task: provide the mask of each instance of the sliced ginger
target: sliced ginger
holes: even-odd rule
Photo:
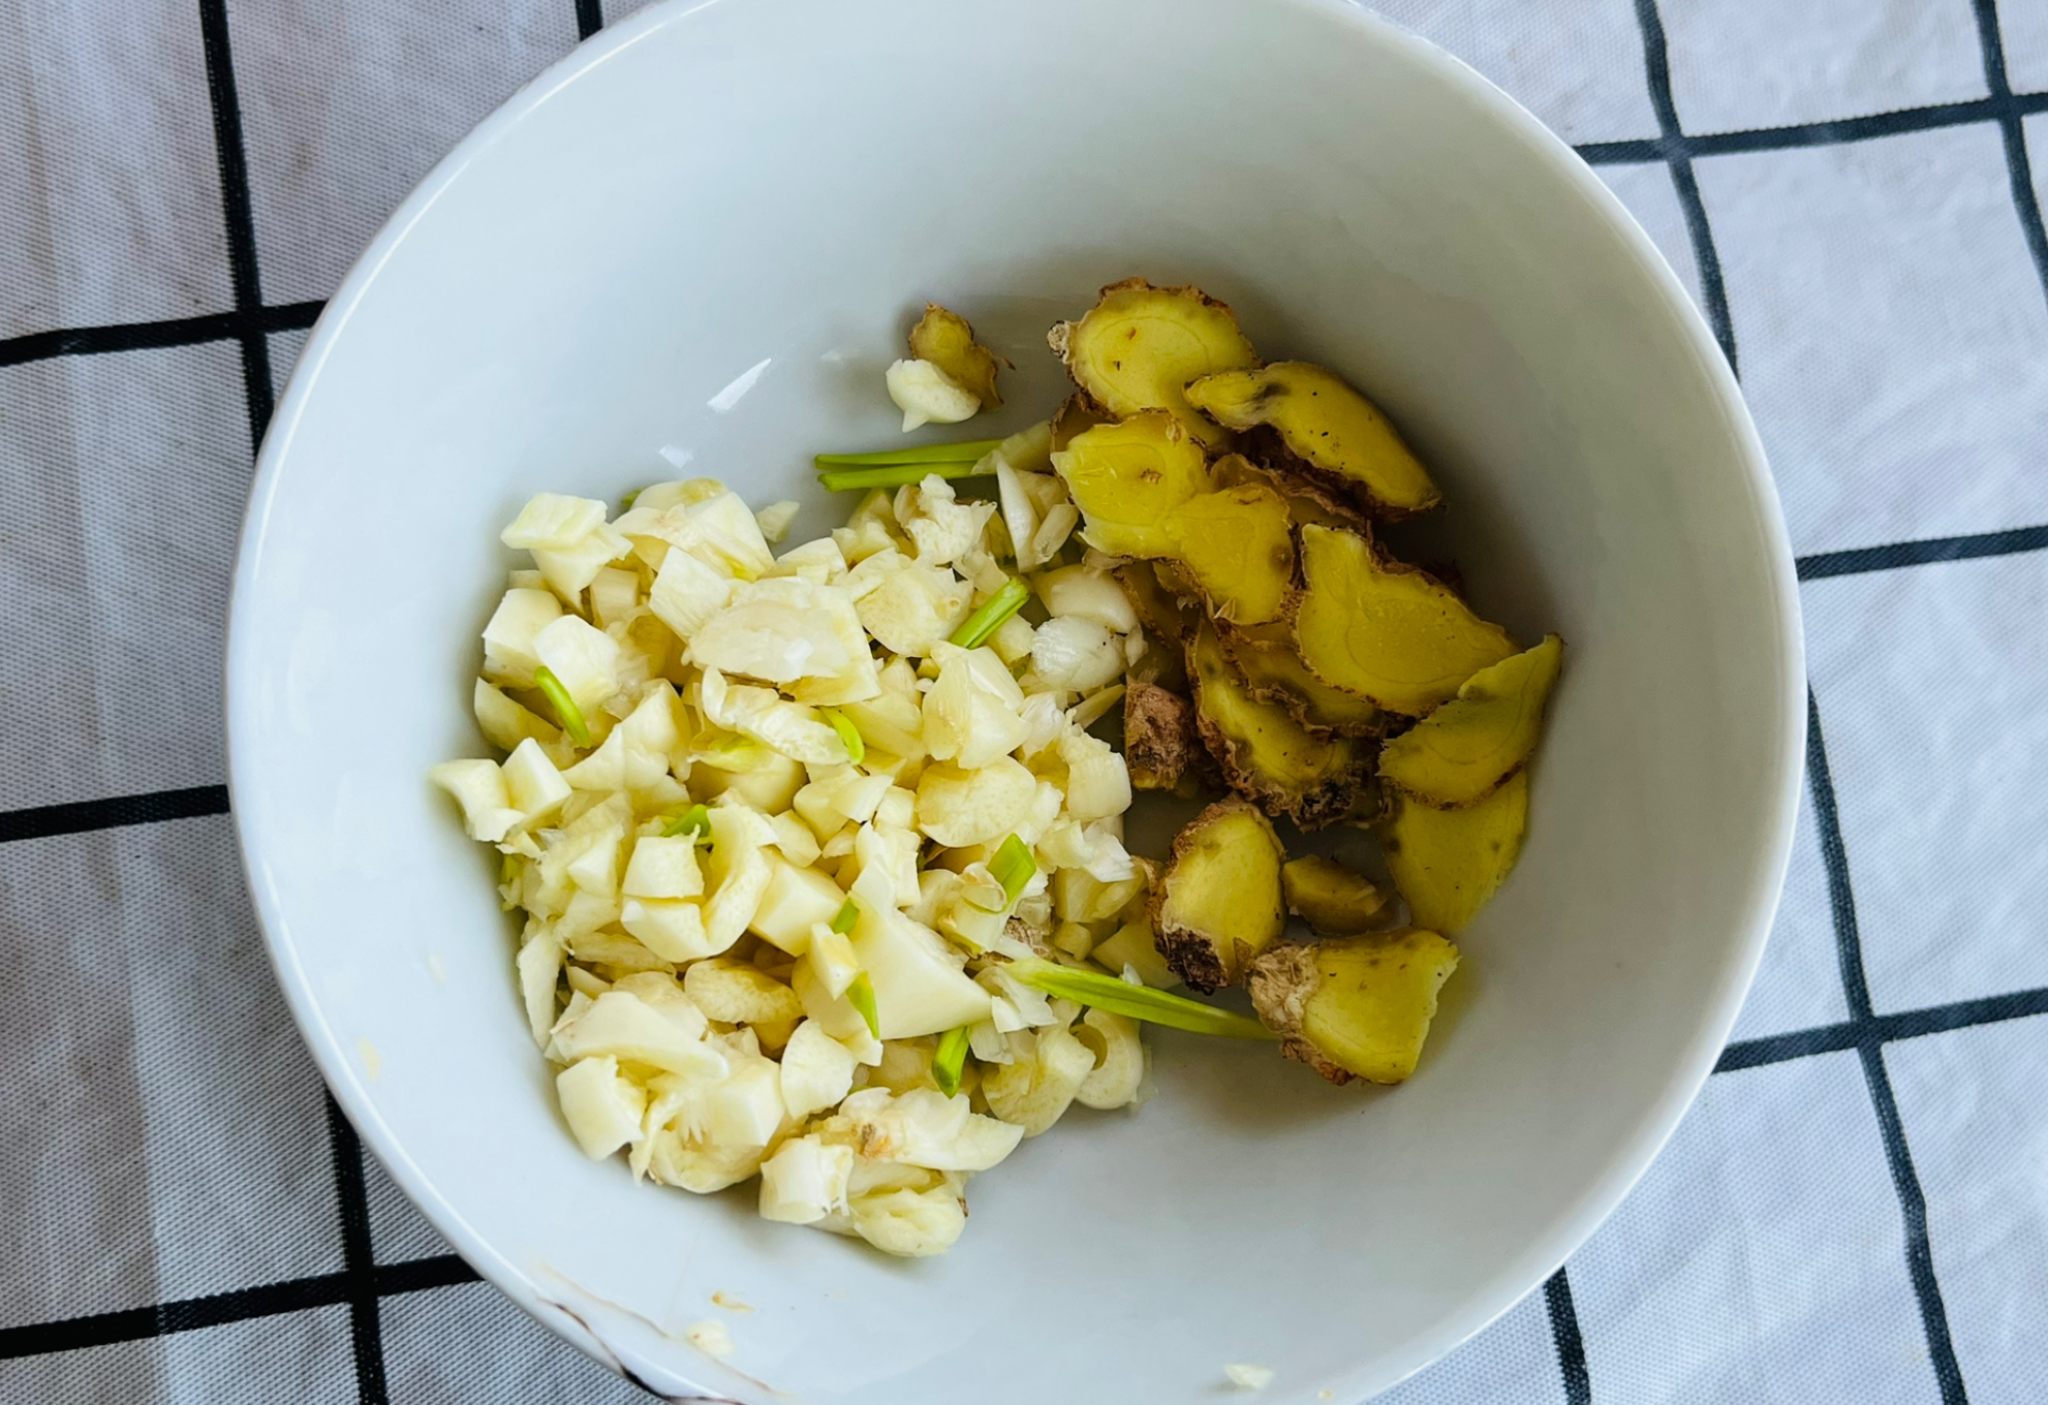
[[[1294,553],[1288,505],[1278,493],[1258,484],[1246,484],[1192,497],[1170,511],[1167,521],[1173,549],[1171,553],[1202,593],[1217,619],[1245,624],[1259,624],[1280,618],[1292,592]]]
[[[1427,509],[1440,501],[1440,494],[1424,468],[1378,408],[1332,371],[1306,362],[1278,362],[1261,369],[1232,370],[1207,377],[1185,387],[1186,401],[1218,423],[1237,432],[1268,427],[1281,444],[1287,466],[1359,496],[1384,516],[1399,516]]]
[[[1108,413],[1121,419],[1155,408],[1171,413],[1200,443],[1217,448],[1228,442],[1229,434],[1191,408],[1183,389],[1193,380],[1258,364],[1252,348],[1228,307],[1194,287],[1160,288],[1136,277],[1103,288],[1098,304],[1077,322],[1055,324],[1047,340],[1063,359],[1077,385]]]
[[[1528,771],[1517,770],[1483,799],[1458,809],[1439,809],[1400,795],[1394,798],[1390,814],[1380,827],[1381,846],[1397,888],[1407,901],[1415,923],[1453,935],[1464,929],[1485,905],[1515,865],[1527,824]]]
[[[1124,756],[1131,785],[1137,790],[1173,790],[1185,775],[1199,768],[1197,762],[1205,756],[1196,726],[1193,705],[1184,697],[1149,682],[1130,681],[1124,696]]]
[[[1471,675],[1516,653],[1514,643],[1500,627],[1478,618],[1458,596],[1421,570],[1381,561],[1367,537],[1316,526],[1301,528],[1304,587],[1295,616],[1295,635],[1302,659],[1313,672],[1329,684],[1363,696],[1387,711],[1420,716],[1450,698]]]
[[[1131,603],[1147,637],[1147,648],[1129,668],[1129,679],[1153,683],[1170,692],[1186,696],[1190,685],[1185,669],[1185,641],[1200,621],[1200,613],[1163,585],[1153,564],[1141,560],[1123,563],[1112,571]]]
[[[1311,733],[1364,737],[1377,735],[1384,729],[1386,717],[1372,702],[1328,685],[1311,673],[1297,651],[1291,629],[1282,622],[1248,626],[1236,625],[1218,630],[1223,647],[1243,678],[1248,692],[1261,701],[1280,704]]]
[[[1152,923],[1156,948],[1180,979],[1205,994],[1241,980],[1247,964],[1281,935],[1286,920],[1279,877],[1285,852],[1270,822],[1259,809],[1234,795],[1207,807],[1176,836],[1165,875],[1153,891]]]
[[[958,315],[934,303],[927,303],[924,314],[908,335],[911,356],[937,365],[946,375],[978,399],[983,412],[999,408],[1003,403],[996,384],[998,369],[1007,363],[976,341],[970,324]]]
[[[1151,557],[1172,555],[1173,541],[1165,521],[1175,507],[1212,487],[1201,443],[1188,436],[1168,413],[1156,410],[1134,415],[1118,423],[1101,424],[1074,437],[1065,450],[1053,452],[1052,462],[1086,521],[1081,533],[1087,544],[1112,555]]]
[[[1406,929],[1395,932],[1328,940],[1309,946],[1282,942],[1250,962],[1247,985],[1261,1021],[1282,1036],[1282,1053],[1309,1065],[1333,1083],[1342,1084],[1355,1077],[1382,1084],[1402,1083],[1414,1072],[1436,1011],[1439,991],[1460,962],[1456,946],[1432,930]]]
[[[1116,566],[1114,574],[1124,588],[1143,627],[1152,637],[1176,644],[1184,642],[1201,623],[1203,613],[1190,596],[1176,589],[1175,585],[1184,583],[1192,593],[1194,585],[1177,575],[1173,585],[1166,578],[1170,563],[1135,561]]]
[[[1387,895],[1368,878],[1334,859],[1312,855],[1290,860],[1282,869],[1283,896],[1289,911],[1307,921],[1313,930],[1322,936],[1351,936],[1367,931],[1386,906]]]
[[[1257,483],[1273,489],[1286,499],[1290,514],[1296,525],[1316,525],[1356,531],[1364,530],[1368,521],[1354,506],[1316,481],[1296,474],[1269,471],[1239,454],[1230,454],[1217,459],[1212,466],[1212,473],[1219,488],[1248,483]]]
[[[1271,487],[1251,482],[1214,492],[1201,448],[1161,411],[1147,411],[1119,423],[1099,425],[1076,436],[1051,459],[1084,517],[1081,537],[1097,550],[1120,555],[1171,560],[1219,618],[1253,624],[1281,617],[1292,591],[1294,555],[1288,503]]]
[[[1436,807],[1458,807],[1479,801],[1525,764],[1536,744],[1547,697],[1560,672],[1562,640],[1551,634],[1535,647],[1474,673],[1460,688],[1456,697],[1384,747],[1380,762],[1380,776],[1417,799]]]
[[[1359,814],[1371,794],[1372,745],[1349,737],[1316,735],[1303,728],[1283,707],[1253,698],[1224,652],[1215,630],[1205,624],[1189,644],[1189,670],[1194,679],[1196,720],[1203,739],[1232,790],[1259,803],[1268,814],[1289,816],[1304,831],[1321,828]]]
[[[1069,396],[1056,411],[1050,424],[1051,449],[1055,451],[1064,451],[1075,437],[1100,424],[1112,422],[1108,417],[1093,407],[1085,394],[1077,391]]]

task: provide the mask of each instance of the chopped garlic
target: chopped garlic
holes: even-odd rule
[[[633,847],[621,890],[627,897],[670,900],[697,897],[703,892],[703,880],[696,856],[696,843],[687,836],[667,837],[649,834],[638,839]]]
[[[846,1145],[827,1145],[814,1135],[786,1141],[762,1166],[762,1186],[759,1212],[764,1218],[798,1224],[813,1224],[834,1213],[847,1211],[847,1187],[855,1162],[855,1151]]]
[[[1254,1391],[1262,1390],[1271,1383],[1275,1376],[1274,1369],[1262,1365],[1243,1363],[1230,1363],[1223,1366],[1224,1373],[1231,1383],[1241,1388]]]
[[[429,779],[453,796],[461,807],[468,836],[476,840],[495,843],[522,818],[521,811],[513,805],[504,772],[495,764],[486,760],[460,760],[441,763],[430,770]]]
[[[541,630],[562,616],[562,608],[555,594],[544,589],[515,587],[506,592],[483,632],[486,676],[521,686],[532,686],[534,671],[541,662],[534,649],[534,640]]]
[[[1054,618],[1037,627],[1033,641],[1032,668],[1044,686],[1086,692],[1108,685],[1122,675],[1125,666],[1121,650],[1107,629],[1091,620],[1070,616]]]
[[[946,1177],[924,1191],[898,1187],[858,1197],[851,1203],[850,1218],[853,1230],[877,1248],[902,1257],[919,1257],[944,1252],[958,1239],[965,1226],[966,1214],[956,1177]]]
[[[618,688],[619,643],[577,615],[564,615],[541,629],[532,642],[536,658],[554,673],[574,701],[586,714],[593,711]]]
[[[1071,617],[1089,621],[1118,634],[1129,634],[1139,627],[1135,610],[1123,588],[1107,570],[1076,564],[1049,572],[1037,579],[1037,589],[1049,614],[1055,617]]]
[[[960,504],[950,483],[935,475],[926,478],[907,503],[908,511],[899,512],[899,520],[917,548],[916,559],[930,565],[950,565],[975,549],[982,540],[987,524],[997,509],[990,503]]]
[[[850,1051],[814,1021],[806,1020],[799,1024],[785,1047],[780,1064],[780,1090],[788,1115],[797,1120],[840,1103],[851,1089],[856,1060]]]
[[[770,544],[778,544],[785,539],[792,524],[800,509],[800,504],[793,500],[781,500],[757,510],[754,515],[762,537]]]
[[[450,761],[430,774],[460,810],[466,832],[504,854],[498,893],[527,916],[514,967],[530,1031],[553,1065],[564,1123],[587,1155],[625,1158],[634,1176],[704,1194],[759,1176],[763,1216],[858,1236],[894,1255],[940,1253],[963,1231],[965,1185],[1072,1106],[1133,1107],[1148,1095],[1146,1052],[1130,1022],[1049,999],[988,962],[1049,949],[1117,971],[1163,972],[1143,917],[1146,878],[1120,842],[1131,787],[1121,756],[1085,730],[1120,701],[1123,665],[1145,647],[1128,599],[1101,562],[1072,563],[1076,512],[1046,460],[1050,430],[1040,423],[989,455],[1002,502],[967,502],[941,477],[867,495],[842,530],[773,556],[796,504],[753,510],[707,478],[650,485],[615,522],[598,500],[543,494],[529,500],[504,536],[535,565],[513,573],[485,628],[484,666],[470,693],[479,731],[506,759]],[[1027,572],[1052,618],[1037,626],[1014,614],[975,650],[949,642],[975,606]],[[932,1039],[960,1029],[985,1104],[931,1087]],[[1020,890],[990,873],[996,849],[1013,839],[1032,856]]]
[[[927,423],[951,424],[967,420],[980,410],[980,400],[931,361],[897,360],[889,367],[885,377],[888,393],[903,414],[902,431],[907,433]]]
[[[1013,677],[993,652],[985,649],[966,650],[942,643],[933,656],[939,664],[939,677],[922,701],[924,741],[931,756],[971,770],[990,765],[1014,751],[1024,740],[1028,730],[1022,715],[1024,696]]]
[[[704,621],[689,641],[690,659],[700,667],[750,676],[774,683],[788,683],[805,678],[842,676],[857,667],[848,638],[835,627],[833,614],[847,607],[843,593],[832,587],[814,585],[797,577],[776,577],[738,588],[728,606]]]
[[[647,1099],[645,1090],[620,1074],[616,1056],[586,1057],[564,1068],[555,1080],[564,1116],[584,1153],[593,1159],[604,1159],[639,1136]]]

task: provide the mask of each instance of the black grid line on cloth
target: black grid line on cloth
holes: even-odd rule
[[[2048,296],[2048,230],[2044,230],[2042,214],[2035,191],[2022,121],[2023,110],[2012,94],[2006,66],[1996,0],[1972,0],[1980,40],[1989,99],[2002,134],[2014,205],[2044,293]]]
[[[1693,168],[1691,153],[1679,123],[1671,87],[1667,42],[1656,0],[1635,0],[1635,10],[1642,36],[1649,97],[1660,127],[1660,142],[1692,245],[1704,312],[1732,370],[1738,367],[1735,340],[1720,263]]]
[[[263,301],[242,114],[236,85],[226,0],[199,0],[199,12],[222,189],[223,215],[235,300],[252,452],[259,452],[276,404],[267,331],[263,325]],[[350,1317],[353,1361],[360,1405],[389,1405],[362,1146],[331,1094],[326,1101]]]
[[[2048,110],[2048,93],[2008,94],[2003,101],[1988,98],[1892,110],[1856,117],[1774,127],[1686,135],[1676,138],[1629,139],[1579,144],[1574,150],[1591,165],[1644,164],[1665,160],[1670,149],[1680,147],[1691,157],[1754,153],[1846,144],[1950,127],[1996,122],[2008,111],[2019,117]]]
[[[1865,974],[1850,873],[1817,701],[1809,689],[1807,773],[1817,821],[1845,996],[1856,1035],[1855,1044],[1876,1113],[1888,1166],[1900,1204],[1906,1245],[1907,1265],[1943,1405],[1966,1405],[1967,1395],[1951,1339],[1945,1305],[1932,1260],[1925,1197],[1912,1163],[1894,1093],[1889,1080]]]
[[[2038,525],[1973,535],[1902,542],[1873,547],[1821,553],[1798,559],[1798,578],[1803,581],[1889,570],[1909,566],[1983,558],[2048,549],[2048,525]]]
[[[1590,1405],[1592,1398],[1590,1378],[1583,1340],[1576,1314],[1566,1268],[1560,1267],[1545,1283],[1543,1289],[1547,1315],[1551,1328],[1568,1405]]]
[[[600,0],[574,0],[574,12],[579,42],[590,38],[602,29],[604,21]]]
[[[91,801],[63,803],[0,813],[0,843],[228,813],[229,799],[226,787],[215,785],[170,790]]]
[[[260,445],[274,406],[274,392],[267,340],[254,321],[263,304],[242,118],[235,82],[225,0],[199,0],[199,15],[222,191],[223,215],[238,326],[236,332],[242,354],[252,447]]]
[[[2048,1014],[2048,987],[2040,987],[1756,1038],[1727,1045],[1717,1063],[1715,1073],[1730,1072],[1858,1047],[1865,1042],[1885,1043]]]
[[[251,316],[236,312],[208,314],[187,318],[38,332],[0,340],[0,368],[59,357],[191,346],[241,338],[246,327],[253,326],[258,334],[310,329],[325,303],[314,301],[257,308]]]
[[[343,1275],[350,1309],[352,1348],[361,1405],[389,1405],[386,1378],[362,1147],[354,1130],[330,1093],[326,1101],[343,1251]]]
[[[174,1334],[349,1302],[356,1285],[347,1271],[289,1280],[218,1294],[161,1303],[153,1306],[0,1329],[0,1360],[78,1350]],[[375,1269],[376,1293],[380,1298],[481,1281],[465,1261],[451,1254],[381,1266]]]

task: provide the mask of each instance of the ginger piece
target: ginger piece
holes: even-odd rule
[[[1197,727],[1231,790],[1257,802],[1268,814],[1289,816],[1302,830],[1313,830],[1359,815],[1370,804],[1374,789],[1370,779],[1373,751],[1370,743],[1343,736],[1318,736],[1307,731],[1282,706],[1254,699],[1225,655],[1215,630],[1204,624],[1188,647],[1188,670],[1193,677]]]
[[[1189,684],[1185,669],[1185,642],[1199,624],[1203,615],[1162,583],[1157,564],[1140,560],[1122,563],[1111,571],[1128,598],[1147,637],[1147,649],[1129,669],[1129,678],[1155,683],[1173,693],[1187,694]]]
[[[908,342],[912,357],[935,364],[955,382],[979,400],[982,411],[1000,408],[1003,402],[995,384],[999,367],[1010,364],[977,342],[969,322],[938,304],[927,303],[921,320],[909,331]]]
[[[1484,798],[1458,809],[1439,809],[1397,794],[1392,801],[1390,814],[1380,827],[1380,842],[1396,886],[1407,901],[1415,923],[1452,935],[1464,929],[1489,900],[1516,863],[1527,822],[1528,780],[1526,769],[1518,769]]]
[[[1292,361],[1208,376],[1185,387],[1186,401],[1218,423],[1232,430],[1268,429],[1277,444],[1273,457],[1288,468],[1351,493],[1382,516],[1397,517],[1428,509],[1441,499],[1426,470],[1384,416],[1368,399],[1330,370],[1309,363]]]
[[[1440,808],[1460,807],[1482,799],[1527,762],[1537,743],[1546,701],[1561,669],[1562,639],[1552,634],[1535,647],[1474,673],[1460,688],[1457,695],[1405,733],[1387,743],[1381,753],[1380,776],[1422,802]]]
[[[1271,488],[1285,498],[1295,525],[1316,525],[1354,531],[1364,531],[1370,521],[1353,504],[1318,481],[1290,473],[1271,471],[1238,454],[1230,454],[1217,459],[1212,466],[1212,474],[1219,488],[1255,483]]]
[[[1063,451],[1053,452],[1051,461],[1086,520],[1080,536],[1091,546],[1110,555],[1153,557],[1171,555],[1174,543],[1166,520],[1174,508],[1212,487],[1201,444],[1187,435],[1169,414],[1155,410],[1137,414],[1118,423],[1100,425],[1076,436]]]
[[[1172,510],[1167,519],[1173,557],[1194,581],[1216,619],[1247,624],[1265,623],[1281,617],[1293,591],[1294,551],[1287,503],[1278,493],[1262,485],[1248,484],[1194,496]]]
[[[1155,946],[1175,974],[1197,991],[1208,993],[1241,980],[1247,964],[1281,935],[1286,919],[1279,879],[1285,852],[1271,824],[1258,808],[1235,796],[1208,806],[1176,836],[1164,878],[1153,888],[1151,917]]]
[[[1173,790],[1205,754],[1196,726],[1194,707],[1187,699],[1149,682],[1131,681],[1124,695],[1124,756],[1132,788],[1139,790]]]
[[[1387,716],[1369,701],[1326,684],[1309,671],[1296,647],[1289,625],[1275,622],[1258,625],[1233,625],[1217,630],[1224,649],[1254,699],[1281,705],[1307,730],[1315,735],[1377,736],[1384,730]]]
[[[1310,525],[1300,530],[1305,585],[1295,613],[1295,636],[1302,660],[1324,682],[1367,698],[1386,711],[1421,716],[1451,697],[1471,675],[1518,652],[1505,630],[1476,616],[1461,599],[1428,575],[1412,567],[1381,561],[1368,537]]]
[[[1368,931],[1386,906],[1387,894],[1362,874],[1333,859],[1312,855],[1291,860],[1282,867],[1282,891],[1289,911],[1305,920],[1319,935],[1337,937],[1353,936]]]
[[[1199,445],[1185,436],[1164,412],[1147,411],[1117,424],[1101,425],[1079,434],[1050,458],[1084,517],[1081,537],[1097,550],[1118,555],[1172,560],[1217,617],[1252,624],[1280,618],[1292,593],[1294,557],[1290,514],[1285,499],[1270,486],[1249,482],[1215,492]]]
[[[1342,1085],[1355,1077],[1379,1084],[1399,1084],[1413,1073],[1437,1009],[1438,992],[1460,962],[1457,946],[1431,930],[1405,929],[1395,932],[1330,940],[1307,946],[1288,942],[1274,946],[1250,962],[1247,985],[1260,1020],[1282,1036],[1282,1053],[1309,1065],[1331,1082]]]
[[[1150,409],[1169,412],[1199,443],[1213,448],[1225,445],[1231,436],[1215,422],[1195,413],[1183,391],[1195,379],[1257,365],[1256,356],[1228,307],[1194,287],[1159,288],[1138,277],[1104,287],[1097,305],[1078,321],[1057,323],[1047,336],[1051,348],[1063,358],[1075,383],[1109,414],[1122,419]]]
[[[1109,417],[1096,409],[1083,392],[1077,391],[1064,400],[1050,422],[1051,450],[1064,451],[1075,437],[1098,425],[1112,422]]]
[[[1186,612],[1197,624],[1207,616],[1200,587],[1180,562],[1161,558],[1153,563],[1155,575],[1161,587],[1181,602]],[[1193,637],[1190,629],[1187,637]]]

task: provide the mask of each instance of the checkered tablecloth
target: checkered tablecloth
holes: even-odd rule
[[[1472,1343],[1384,1398],[1402,1405],[2048,1402],[2048,765],[2048,250],[2032,158],[2048,159],[2048,0],[1396,0],[1384,9],[1477,66],[1576,144],[1664,248],[1739,370],[1772,459],[1799,558],[1812,668],[1808,787],[1783,912],[1732,1045],[1663,1159],[1569,1267]],[[648,1399],[552,1338],[470,1273],[396,1191],[330,1103],[274,988],[242,885],[222,788],[221,649],[227,581],[254,448],[307,329],[358,249],[442,151],[529,76],[629,7],[618,0],[0,0],[0,1056],[0,1400],[11,1402],[592,1402]]]

